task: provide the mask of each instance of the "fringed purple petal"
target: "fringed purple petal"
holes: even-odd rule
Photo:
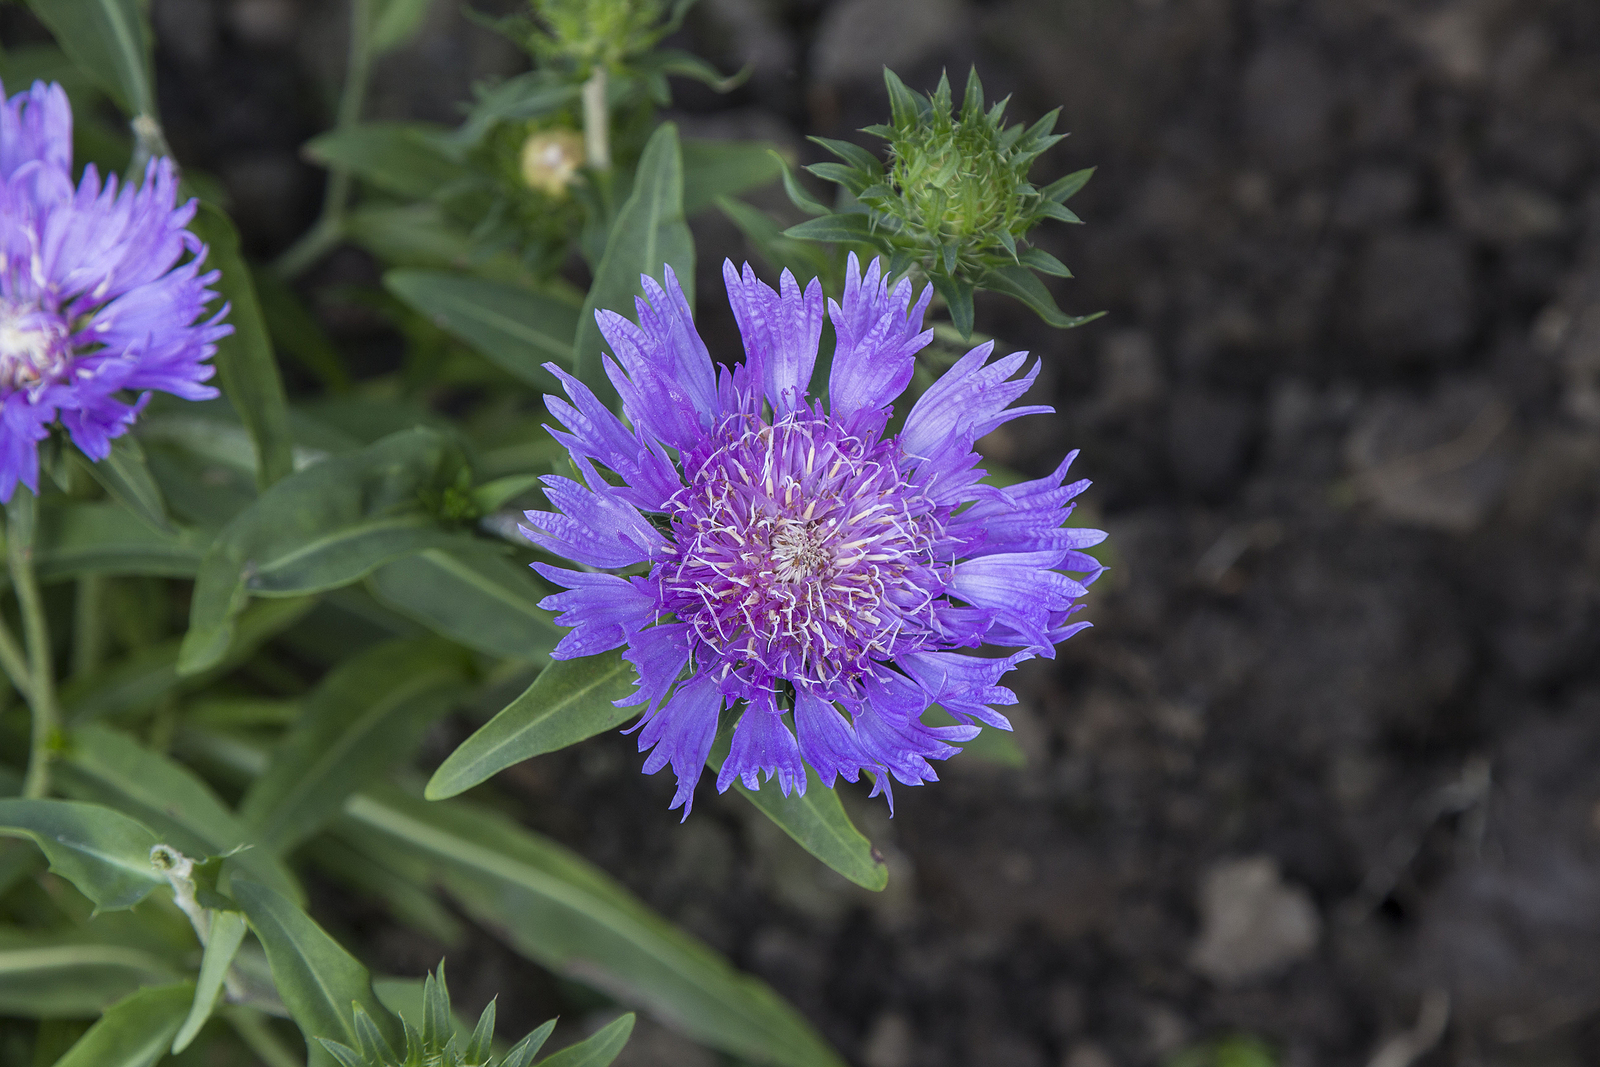
[[[1013,705],[1018,701],[1013,691],[994,683],[1019,662],[1030,657],[1025,652],[995,660],[947,652],[925,652],[902,655],[895,661],[933,697],[933,701],[960,721],[969,722],[973,719],[1002,730],[1011,730],[1011,724],[1005,716],[988,706],[992,704]]]
[[[0,180],[8,179],[22,165],[35,161],[64,172],[70,171],[72,162],[72,115],[68,98],[60,85],[35,81],[29,89],[6,100],[4,86],[0,83]]]
[[[643,441],[623,424],[619,418],[603,405],[588,387],[551,362],[544,367],[560,379],[573,405],[552,396],[545,396],[547,410],[566,427],[568,432],[550,431],[574,456],[600,463],[620,476],[625,484],[613,489],[619,497],[644,510],[655,510],[681,486],[680,476],[656,441]]]
[[[573,571],[536,562],[531,567],[543,577],[569,591],[546,596],[539,605],[542,609],[559,613],[555,620],[559,625],[572,627],[550,655],[557,660],[579,658],[615,648],[629,641],[630,637],[647,619],[654,606],[654,599],[623,578],[608,574]]]
[[[771,690],[758,692],[748,704],[734,731],[730,752],[717,777],[717,790],[724,793],[737,777],[749,789],[759,789],[758,775],[764,773],[768,781],[777,778],[782,795],[788,796],[792,791],[804,796],[806,785],[805,769],[797,743],[776,706]]]
[[[688,627],[682,623],[656,625],[634,631],[629,638],[629,648],[622,657],[634,665],[638,674],[637,689],[631,697],[616,701],[616,707],[646,705],[646,715],[651,714],[678,680],[689,661],[690,643]]]
[[[829,301],[829,313],[838,337],[830,373],[829,398],[833,417],[848,423],[858,414],[884,410],[909,384],[915,365],[914,355],[932,340],[933,330],[919,332],[933,289],[926,285],[914,308],[910,307],[912,287],[909,280],[902,280],[890,295],[887,282],[881,279],[881,260],[874,260],[863,279],[858,259],[853,251],[848,258],[845,288],[841,302]]]
[[[599,487],[592,490],[571,479],[555,476],[544,477],[546,497],[560,512],[525,511],[529,526],[518,527],[529,540],[548,551],[591,567],[620,568],[644,562],[669,547],[669,543],[632,505],[619,497],[589,468],[583,471],[590,484]],[[580,470],[587,464],[579,461]]]
[[[724,273],[729,299],[743,339],[747,366],[778,417],[785,415],[803,404],[816,361],[823,314],[823,300],[820,283],[814,278],[802,294],[794,275],[785,269],[780,279],[781,294],[760,282],[747,263],[741,276],[730,261],[724,261]]]
[[[1074,599],[1085,596],[1087,591],[1081,583],[1049,569],[1059,564],[1059,552],[1024,552],[987,555],[957,563],[949,587],[950,593],[974,606],[995,611],[997,623],[1009,627],[1024,638],[1028,649],[1047,657],[1053,656],[1053,647],[1049,639],[1050,613],[1070,608]]]
[[[1053,411],[1048,405],[1006,409],[1008,405],[1029,389],[1041,368],[1038,362],[1019,379],[1007,381],[1026,360],[1027,352],[1014,353],[985,366],[994,344],[988,341],[967,353],[921,396],[907,416],[902,434],[902,445],[910,458],[931,455],[941,443],[956,438],[975,441],[1005,422],[1023,415]]]
[[[643,768],[644,773],[653,774],[670,764],[677,777],[678,785],[669,809],[683,808],[682,818],[686,819],[692,807],[693,791],[708,758],[716,732],[723,699],[714,680],[703,673],[678,686],[671,699],[644,724],[639,737],[639,751],[651,750]]]
[[[870,763],[862,750],[851,722],[831,703],[801,688],[796,691],[794,716],[799,748],[804,760],[816,771],[824,786],[832,788],[837,777],[841,776],[852,782],[857,781],[862,768]]]

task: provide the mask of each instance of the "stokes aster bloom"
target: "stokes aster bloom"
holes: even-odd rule
[[[669,267],[664,288],[647,277],[636,324],[611,311],[596,317],[618,361],[605,360],[631,430],[581,383],[551,364],[572,402],[546,397],[582,481],[545,478],[554,512],[528,512],[524,533],[537,545],[594,570],[580,572],[535,563],[538,573],[568,590],[543,601],[571,630],[553,653],[557,659],[586,656],[620,646],[639,674],[640,725],[647,774],[670,764],[679,778],[672,806],[687,809],[725,708],[743,708],[716,786],[776,778],[783,792],[805,791],[807,763],[827,786],[867,771],[892,804],[890,776],[910,786],[937,779],[929,760],[950,757],[984,725],[1011,727],[991,705],[1016,703],[998,678],[1089,624],[1068,622],[1101,565],[1081,550],[1105,539],[1101,531],[1062,526],[1086,480],[1063,484],[1073,452],[1051,476],[1002,489],[984,485],[973,442],[1011,418],[1052,409],[1008,406],[1031,386],[1039,365],[1013,380],[1027,353],[988,362],[993,344],[975,347],[917,400],[898,435],[884,436],[892,402],[912,379],[915,355],[933,336],[919,330],[931,289],[912,307],[909,281],[889,290],[875,261],[864,276],[852,254],[842,301],[828,303],[837,338],[825,404],[808,396],[824,314],[819,283],[803,292],[786,270],[779,293],[726,262],[723,271],[747,358],[734,368],[715,368]],[[963,725],[931,728],[919,718],[935,702]],[[958,652],[987,643],[1015,650],[987,657]]]
[[[38,445],[58,418],[76,446],[94,461],[103,460],[156,388],[190,400],[215,397],[217,390],[200,384],[215,372],[205,361],[215,352],[214,341],[232,331],[220,318],[197,322],[214,294],[206,288],[219,274],[198,274],[206,249],[185,227],[195,211],[194,202],[175,208],[177,179],[169,159],[151,161],[142,188],[121,187],[114,176],[102,183],[92,163],[75,189],[71,179],[72,115],[61,86],[35,83],[31,90],[6,100],[0,86],[0,501],[10,500],[18,481],[38,491]]]

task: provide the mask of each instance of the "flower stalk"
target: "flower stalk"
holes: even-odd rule
[[[7,505],[6,547],[9,570],[22,618],[27,649],[26,686],[23,692],[32,713],[30,757],[23,787],[24,798],[41,798],[49,795],[51,766],[59,739],[59,720],[48,626],[32,561],[32,546],[36,515],[36,499],[31,492],[17,491]],[[15,655],[15,647],[7,634],[8,660]],[[15,669],[8,663],[8,674]]]

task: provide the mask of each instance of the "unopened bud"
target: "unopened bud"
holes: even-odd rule
[[[527,186],[550,197],[562,197],[573,182],[577,172],[585,160],[582,137],[574,131],[559,129],[536,132],[529,136],[522,147],[520,160],[521,174]]]

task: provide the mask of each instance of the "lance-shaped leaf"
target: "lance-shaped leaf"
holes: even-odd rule
[[[116,500],[156,531],[169,534],[175,533],[167,515],[165,504],[160,488],[150,471],[138,439],[125,434],[112,442],[110,454],[102,461],[85,463],[95,480]]]
[[[635,1016],[630,1013],[620,1017],[587,1039],[566,1048],[541,1061],[537,1067],[608,1067],[621,1052],[630,1037],[635,1024]]]
[[[36,16],[49,28],[72,61],[129,115],[154,115],[156,111],[152,72],[152,38],[138,0],[30,0],[29,5]]]
[[[193,999],[196,987],[190,981],[139,990],[110,1007],[56,1063],[54,1067],[152,1067],[167,1053]]]
[[[400,1024],[373,993],[370,973],[290,900],[263,886],[239,880],[231,889],[267,954],[274,982],[286,1008],[305,1036],[310,1067],[334,1067],[335,1061],[318,1039],[324,1037],[351,1047],[360,1047],[354,1028],[353,1009],[357,1005],[370,1017],[391,1047],[404,1047]]]
[[[250,433],[257,449],[257,485],[264,489],[289,474],[293,470],[292,441],[284,389],[251,275],[240,253],[238,233],[230,219],[215,206],[202,202],[189,227],[208,244],[207,266],[221,271],[221,277],[213,288],[230,304],[229,320],[234,332],[218,341],[214,363],[219,384]]]
[[[0,835],[34,839],[49,860],[51,870],[72,883],[101,910],[123,910],[139,902],[155,887],[167,881],[150,863],[150,850],[160,841],[147,827],[114,809],[95,804],[51,799],[0,799]]]
[[[614,397],[614,391],[601,366],[603,340],[594,316],[597,310],[613,310],[628,316],[634,297],[642,295],[641,274],[660,279],[665,265],[671,265],[692,308],[695,254],[693,240],[683,214],[683,167],[676,125],[665,122],[651,135],[636,171],[632,192],[622,206],[608,238],[587,299],[578,320],[574,343],[575,374],[601,397]]]
[[[461,744],[436,771],[427,787],[426,797],[436,800],[455,796],[518,762],[571,745],[619,725],[638,714],[638,707],[616,707],[614,702],[634,693],[637,671],[615,650],[583,658],[553,661],[520,696]]]
[[[182,639],[173,639],[135,653],[88,678],[74,681],[63,689],[62,700],[70,723],[76,724],[140,708],[170,692],[183,692],[201,687],[216,676],[249,659],[266,642],[296,622],[316,605],[316,598],[308,597],[256,602],[240,616],[232,640],[222,658],[208,671],[189,677],[180,677],[177,666]]]
[[[380,54],[406,43],[420,30],[432,0],[380,0],[375,9],[370,44],[374,54]]]
[[[1026,266],[1012,265],[989,270],[978,283],[984,288],[1009,295],[1024,303],[1049,325],[1058,328],[1073,328],[1099,318],[1104,312],[1083,316],[1069,316],[1062,312],[1042,282]]]
[[[552,622],[552,613],[537,606],[549,593],[527,568],[482,545],[465,539],[448,550],[430,550],[386,564],[370,577],[371,588],[380,601],[445,636],[488,655],[544,663],[564,632]]]
[[[35,567],[41,581],[91,574],[149,575],[169,577],[192,577],[197,570],[202,553],[200,538],[192,533],[159,532],[145,523],[130,521],[129,511],[120,504],[105,502],[53,504],[42,509],[35,541]]]
[[[426,199],[451,184],[470,176],[472,172],[437,148],[436,138],[445,131],[430,124],[394,122],[368,122],[337,128],[312,139],[302,149],[308,157],[326,166],[342,168],[383,190],[409,200]]]
[[[86,941],[83,935],[0,930],[0,1015],[39,1018],[81,1018],[98,1013],[142,986],[169,982],[179,977],[174,968],[162,958],[135,947]]]
[[[582,859],[487,809],[458,800],[429,804],[389,788],[377,788],[350,799],[340,836],[378,834],[434,862],[439,880],[467,913],[485,925],[504,931],[514,949],[557,972],[607,991],[623,1002],[644,1008],[696,1040],[754,1062],[789,1067],[838,1067],[841,1061],[799,1015],[759,980],[741,974],[706,946],[672,926]]]
[[[807,787],[803,795],[797,792],[785,796],[770,778],[759,790],[751,790],[736,778],[734,788],[809,853],[852,882],[873,891],[882,891],[888,884],[887,867],[867,838],[855,828],[833,789],[824,787],[813,769],[806,765]],[[732,733],[731,728],[719,735],[707,764],[714,770],[720,770],[729,750]]]
[[[263,848],[281,855],[317,832],[338,813],[345,799],[376,775],[409,756],[423,729],[447,710],[463,690],[471,668],[465,653],[438,638],[390,641],[367,650],[333,670],[307,699],[300,722],[277,744],[266,772],[250,787],[240,805],[240,815]]]
[[[193,1041],[209,1018],[223,990],[228,970],[242,943],[247,927],[244,915],[234,911],[215,911],[212,916],[210,933],[203,952],[201,968],[186,1015],[171,1041],[171,1049],[174,1054],[182,1052]]]
[[[540,365],[551,360],[570,367],[573,357],[572,338],[579,321],[576,307],[524,288],[455,273],[419,270],[391,270],[384,275],[385,286],[410,307],[515,377],[541,389],[556,389],[558,382]]]
[[[428,513],[423,503],[451,486],[464,463],[458,449],[439,433],[420,428],[393,434],[359,451],[326,459],[275,485],[225,527],[201,563],[191,604],[191,619],[179,659],[180,674],[193,674],[217,663],[226,652],[236,617],[252,595],[285,596],[323,591],[359,580],[385,562],[447,542],[450,536]]]
[[[127,734],[98,725],[86,725],[73,731],[65,758],[58,768],[63,789],[81,798],[102,802],[133,814],[161,836],[161,840],[192,858],[229,855],[225,866],[230,873],[237,870],[298,899],[301,894],[295,879],[269,851],[248,846],[254,842],[249,827],[224,804],[206,783],[186,767],[142,745]]]
[[[720,196],[730,196],[765,185],[779,178],[783,169],[782,160],[771,143],[760,141],[705,140],[689,138],[682,141],[683,189],[683,213],[690,215],[713,205]]]

